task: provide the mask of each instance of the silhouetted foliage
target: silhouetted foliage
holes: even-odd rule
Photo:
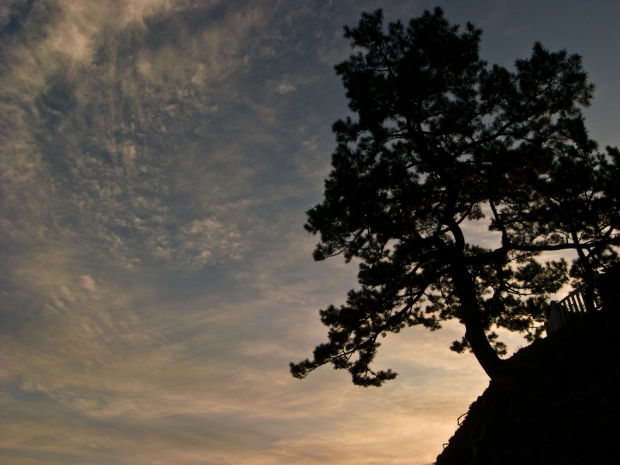
[[[618,239],[615,235],[620,217],[619,188],[618,182],[620,173],[618,166],[620,154],[616,148],[606,147],[607,156],[597,152],[597,143],[588,138],[583,119],[576,119],[565,123],[564,128],[565,134],[553,142],[554,158],[545,176],[539,177],[536,189],[541,195],[537,206],[524,214],[522,222],[538,228],[537,234],[549,236],[553,234],[560,236],[555,242],[569,242],[574,246],[578,256],[573,262],[570,271],[574,287],[585,284],[585,303],[589,313],[594,313],[594,288],[597,270],[609,268],[619,261],[615,248],[618,244]]]
[[[611,161],[596,152],[596,143],[588,139],[579,107],[589,105],[593,92],[578,55],[549,51],[536,42],[530,59],[517,59],[514,72],[479,59],[481,30],[468,23],[463,32],[448,23],[439,7],[404,25],[400,22],[390,23],[384,33],[382,12],[363,13],[358,27],[345,27],[345,36],[359,52],[334,68],[342,78],[354,117],[336,121],[333,126],[337,142],[323,202],[308,211],[307,231],[321,236],[314,253],[315,261],[342,254],[346,260],[359,259],[359,290],[350,290],[345,305],[320,310],[321,322],[329,327],[328,342],[315,347],[314,359],[291,365],[292,375],[300,379],[319,366],[330,363],[351,373],[355,385],[378,386],[397,375],[390,370],[373,371],[370,367],[382,336],[418,324],[437,331],[443,321],[456,318],[465,325],[465,336],[450,347],[457,352],[471,349],[490,378],[500,375],[505,345],[496,338],[494,326],[524,333],[530,341],[540,336],[548,297],[568,281],[565,260],[540,262],[535,258],[545,251],[571,249],[590,251],[576,266],[589,265],[610,255],[618,215],[616,197],[608,197],[610,169],[615,170],[618,152],[610,148]],[[501,245],[493,250],[471,243],[473,227],[489,217],[488,229],[501,232]],[[574,177],[586,176],[588,180],[566,191]],[[564,210],[578,208],[572,216]]]

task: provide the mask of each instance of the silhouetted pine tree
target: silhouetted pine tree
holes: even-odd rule
[[[395,21],[384,32],[382,11],[363,13],[358,27],[345,27],[345,36],[359,52],[335,67],[345,86],[353,118],[335,121],[333,128],[337,142],[323,202],[308,211],[307,231],[321,236],[314,254],[315,261],[342,254],[346,260],[359,259],[359,289],[349,291],[346,304],[319,311],[322,323],[329,327],[328,342],[315,347],[314,359],[291,365],[292,376],[302,378],[319,366],[330,363],[351,373],[355,385],[378,386],[397,375],[390,370],[373,371],[370,366],[380,344],[377,338],[415,324],[438,330],[442,321],[456,318],[465,325],[465,337],[451,346],[458,353],[470,348],[490,378],[500,376],[505,345],[498,341],[493,326],[526,333],[530,341],[540,335],[547,298],[567,281],[567,263],[563,260],[541,263],[535,258],[545,251],[568,249],[587,250],[592,259],[609,252],[618,212],[607,205],[608,170],[616,165],[595,153],[596,145],[586,137],[580,106],[588,106],[594,92],[578,56],[563,51],[551,53],[536,42],[530,59],[515,61],[515,72],[479,59],[481,30],[468,23],[463,32],[447,22],[440,7],[410,21],[407,26]],[[494,250],[473,244],[468,222],[480,222],[490,215],[489,228],[501,232],[501,243]],[[566,188],[565,169],[569,178],[595,174],[591,184],[580,186],[557,201],[557,193]],[[555,221],[575,200],[584,211]],[[597,206],[579,203],[584,193],[598,192]],[[590,259],[580,262],[585,270],[593,266]],[[602,213],[595,218],[587,217],[593,209]]]

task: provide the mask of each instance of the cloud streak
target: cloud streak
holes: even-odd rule
[[[11,465],[92,464],[286,464],[431,463],[456,426],[455,421],[487,384],[473,357],[453,354],[446,348],[463,334],[457,323],[431,334],[416,327],[385,341],[376,366],[395,368],[400,378],[380,390],[354,388],[345,374],[324,369],[301,382],[288,375],[287,362],[303,359],[325,335],[316,310],[343,301],[347,289],[356,286],[356,267],[339,262],[313,263],[310,254],[316,238],[303,233],[304,211],[319,201],[334,144],[329,125],[347,114],[346,99],[331,66],[351,52],[342,36],[342,24],[355,24],[361,9],[374,10],[377,2],[128,0],[100,1],[22,0],[0,5],[0,251],[0,461]],[[418,16],[428,2],[383,2],[388,18]],[[476,20],[448,1],[455,21]],[[481,244],[496,238],[472,224]],[[534,10],[516,8],[524,22]],[[499,12],[503,3],[489,2]]]

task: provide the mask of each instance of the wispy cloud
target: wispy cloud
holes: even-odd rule
[[[70,463],[115,464],[199,464],[430,463],[456,426],[455,420],[487,383],[471,355],[459,356],[446,349],[463,331],[455,323],[434,334],[414,328],[395,338],[386,338],[375,364],[401,372],[397,381],[379,390],[354,388],[345,373],[321,369],[302,382],[289,376],[287,363],[305,358],[326,335],[316,311],[344,300],[346,290],[356,285],[356,267],[339,262],[313,263],[310,253],[317,239],[303,232],[304,211],[319,201],[334,144],[330,123],[347,114],[346,99],[332,66],[352,52],[342,34],[342,24],[355,24],[361,11],[384,5],[388,19],[418,15],[428,2],[205,1],[175,0],[22,0],[0,4],[0,247],[0,462],[15,465]],[[471,232],[485,245],[497,238],[474,223]]]

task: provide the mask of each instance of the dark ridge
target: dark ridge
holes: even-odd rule
[[[588,464],[620,464],[620,351],[619,347],[620,311],[600,310],[594,317],[563,328],[547,338],[539,340],[519,351],[507,360],[508,372],[503,382],[492,381],[483,394],[471,405],[467,416],[437,459],[436,465],[543,464],[547,465]]]

